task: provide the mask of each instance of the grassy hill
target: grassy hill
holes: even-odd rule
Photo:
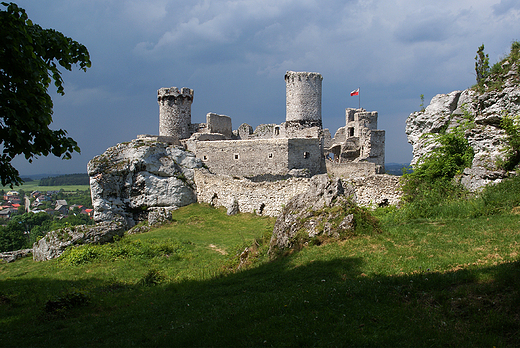
[[[309,247],[276,260],[268,260],[266,251],[274,219],[245,214],[228,217],[224,211],[196,204],[175,211],[172,223],[143,234],[126,236],[116,243],[102,246],[85,246],[71,250],[59,259],[38,264],[28,258],[9,264],[0,264],[0,346],[322,346],[402,346],[417,347],[446,346],[469,347],[481,346],[515,347],[520,339],[520,265],[517,258],[520,252],[519,216],[510,213],[472,218],[435,219],[404,222],[392,218],[392,211],[377,211],[383,232],[372,236],[358,237],[341,242]],[[246,246],[252,247],[249,260],[237,271],[241,253]]]

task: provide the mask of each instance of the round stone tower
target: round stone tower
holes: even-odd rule
[[[159,135],[174,137],[178,139],[185,139],[191,136],[190,130],[191,122],[191,105],[193,101],[194,90],[184,87],[180,90],[176,87],[172,87],[170,88],[162,88],[158,90],[159,116]]]
[[[313,72],[301,72],[287,71],[285,75],[286,87],[286,122],[297,122],[301,124],[305,124],[311,126],[317,126],[321,127],[322,123],[321,107],[322,93],[322,82],[323,78],[321,74]]]

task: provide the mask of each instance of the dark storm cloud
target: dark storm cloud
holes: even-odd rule
[[[516,0],[501,0],[500,2],[492,7],[495,15],[503,15],[511,11],[518,10],[516,11],[520,10],[520,3]],[[518,17],[518,12],[517,15]]]
[[[492,61],[507,51],[515,33],[520,32],[517,1],[497,0],[426,1],[408,0],[393,1],[379,0],[350,1],[338,0],[192,0],[19,0],[18,5],[26,9],[30,18],[45,28],[54,28],[86,45],[91,53],[93,65],[87,72],[64,72],[65,96],[61,97],[51,91],[55,105],[53,127],[67,129],[82,149],[82,155],[75,155],[71,161],[43,158],[30,165],[22,159],[15,163],[23,173],[54,172],[84,172],[87,161],[119,142],[128,141],[143,133],[156,134],[158,130],[157,88],[174,86],[194,88],[193,122],[204,122],[205,113],[212,111],[232,116],[234,129],[244,121],[254,126],[261,123],[285,121],[285,86],[283,77],[286,70],[315,71],[323,74],[323,123],[333,131],[344,125],[344,107],[357,107],[358,99],[349,97],[350,90],[361,87],[361,105],[366,109],[379,111],[379,127],[386,130],[387,162],[408,162],[411,157],[411,147],[407,144],[404,128],[406,117],[420,106],[420,93],[428,100],[436,94],[464,89],[474,83],[473,61],[477,47],[484,43]]]

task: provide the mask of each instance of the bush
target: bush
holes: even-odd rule
[[[59,259],[62,264],[74,266],[83,264],[97,260],[108,261],[114,261],[118,259],[132,258],[151,259],[155,257],[166,257],[179,260],[187,256],[187,247],[182,243],[173,239],[169,239],[158,241],[149,241],[145,242],[128,240],[124,238],[113,243],[101,245],[94,245],[90,244],[73,247],[66,250]]]
[[[480,204],[474,204],[480,208],[473,214],[477,216],[485,215],[483,216],[510,212],[512,208],[516,207],[520,205],[520,176],[516,176],[505,180],[495,185],[488,185],[477,198],[476,201]]]
[[[101,254],[96,246],[88,244],[86,245],[67,249],[60,259],[60,261],[66,264],[71,265],[79,265],[90,262],[96,259],[101,256]]]
[[[513,170],[520,162],[520,121],[518,117],[513,117],[506,114],[501,120],[500,127],[505,130],[506,134],[506,140],[505,138],[506,145],[505,149],[506,153],[504,162],[499,164],[499,166],[506,170]]]
[[[405,219],[416,218],[425,218],[438,215],[442,206],[466,196],[466,192],[461,185],[454,183],[453,178],[463,172],[464,168],[471,166],[474,154],[473,150],[464,136],[462,127],[457,127],[449,133],[435,135],[433,139],[441,145],[419,160],[420,161],[412,173],[404,173],[401,179],[403,193],[402,200],[404,204],[403,209],[399,214]]]

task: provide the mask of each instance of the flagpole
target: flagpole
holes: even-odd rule
[[[361,109],[360,106],[360,89],[358,86],[358,92],[359,90],[358,97],[358,101],[359,103],[358,108]]]

